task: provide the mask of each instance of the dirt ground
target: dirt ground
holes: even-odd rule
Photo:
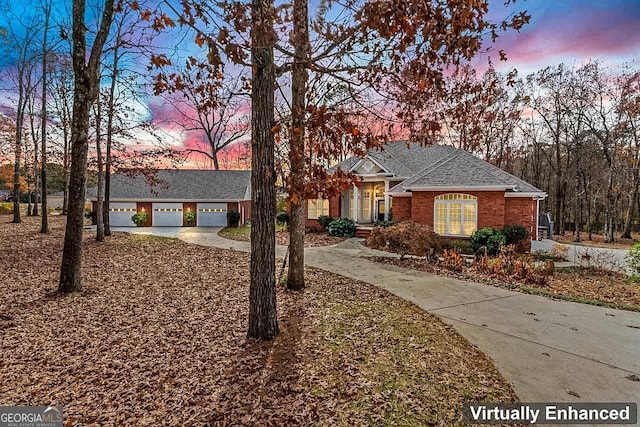
[[[98,244],[88,232],[83,243],[83,291],[65,296],[56,294],[62,245],[63,217],[51,217],[51,235],[39,235],[39,218],[26,218],[23,224],[9,224],[10,217],[0,216],[0,285],[0,405],[63,405],[66,424],[111,426],[158,425],[459,425],[464,401],[515,401],[517,397],[488,358],[438,319],[380,289],[319,270],[307,269],[307,290],[293,293],[277,287],[280,334],[274,341],[260,342],[246,339],[249,277],[249,254],[190,245],[174,239],[118,234]]]

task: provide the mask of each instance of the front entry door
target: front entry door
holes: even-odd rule
[[[383,221],[385,220],[384,215],[385,217],[385,201],[384,199],[382,200],[378,200],[377,203],[377,220],[379,221]]]

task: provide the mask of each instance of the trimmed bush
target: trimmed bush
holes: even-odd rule
[[[636,243],[629,251],[626,257],[626,260],[630,269],[632,270],[632,281],[637,282],[640,278],[640,243]]]
[[[279,225],[284,226],[288,226],[289,220],[289,216],[287,212],[283,210],[279,212],[276,216],[276,223]]]
[[[474,252],[478,252],[480,249],[486,247],[487,255],[495,255],[499,253],[501,246],[505,245],[506,241],[505,235],[498,229],[491,227],[486,227],[476,231],[471,235],[470,239]]]
[[[507,245],[511,244],[516,245],[520,242],[528,238],[530,234],[528,230],[524,226],[517,224],[507,225],[503,228],[503,233],[505,236]]]
[[[372,248],[391,251],[400,254],[402,260],[406,255],[427,256],[432,256],[441,251],[442,245],[440,237],[435,233],[431,227],[411,221],[402,221],[388,227],[374,227],[367,240],[367,246]]]
[[[148,219],[148,217],[147,213],[140,212],[136,212],[132,217],[132,221],[136,224],[136,226],[140,227],[144,226]]]
[[[352,219],[348,218],[339,218],[334,220],[328,225],[327,229],[329,236],[340,237],[345,237],[347,238],[354,237],[356,232],[356,224]]]
[[[97,225],[97,212],[95,211],[88,211],[90,212],[85,212],[85,213],[84,217],[91,220],[91,225]]]
[[[326,231],[331,223],[335,220],[335,219],[330,216],[324,215],[322,215],[317,218],[317,220],[322,229]]]
[[[238,227],[240,219],[240,213],[236,211],[228,211],[226,216],[227,220],[227,226],[230,227]]]

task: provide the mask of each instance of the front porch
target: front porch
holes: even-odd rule
[[[341,217],[353,219],[359,225],[373,224],[378,221],[384,221],[391,218],[391,197],[387,194],[391,184],[389,180],[384,180],[380,181],[363,181],[353,185],[351,189],[343,191],[341,199]]]

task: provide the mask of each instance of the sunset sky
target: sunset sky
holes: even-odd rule
[[[490,0],[490,15],[496,20],[504,18],[511,12],[527,9],[531,16],[531,22],[520,33],[512,32],[501,35],[497,42],[495,51],[491,55],[494,66],[503,72],[515,67],[521,77],[542,68],[562,62],[578,66],[590,60],[598,60],[615,69],[626,63],[635,69],[640,68],[640,0],[553,0],[519,1],[508,9],[504,7],[504,0]],[[178,126],[166,124],[166,120],[178,118],[166,102],[150,95],[137,109],[142,110],[164,130],[167,142],[184,146],[194,146],[200,137],[196,132],[181,132]],[[9,111],[12,107],[11,80],[4,75],[0,83],[4,89],[0,94],[0,111]],[[474,59],[474,63],[479,70],[486,69],[489,55],[483,54]],[[505,63],[497,60],[497,49],[505,50],[510,61]],[[0,67],[11,67],[10,54],[4,56],[4,65],[0,62]],[[196,49],[191,42],[186,41],[180,46],[187,50]],[[160,41],[176,43],[167,35],[161,35]],[[14,7],[29,7],[20,2],[13,2]],[[310,0],[311,11],[315,9],[316,4]],[[141,133],[138,137],[143,141],[145,136]],[[148,66],[141,63],[140,68]]]

